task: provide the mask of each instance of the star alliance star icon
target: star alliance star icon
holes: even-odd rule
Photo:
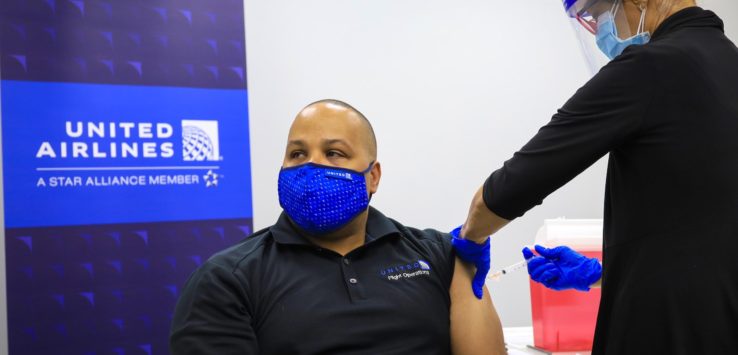
[[[209,170],[205,176],[204,174],[204,180],[206,184],[206,187],[217,186],[218,184],[218,179],[220,176],[212,171],[213,170]]]

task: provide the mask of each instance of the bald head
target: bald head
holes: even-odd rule
[[[355,162],[361,161],[367,164],[377,160],[377,147],[376,138],[372,126],[364,115],[352,106],[342,101],[329,99],[317,101],[308,105],[299,112],[292,124],[288,139],[288,147],[285,159],[285,166],[299,164],[290,164],[292,158],[294,163],[302,163],[310,161],[332,165],[343,166],[349,158]],[[302,153],[309,156],[303,157]],[[310,147],[310,151],[305,150]],[[305,157],[308,161],[303,161]]]
[[[372,161],[376,160],[377,154],[377,143],[375,134],[372,126],[368,119],[357,109],[345,102],[333,99],[323,99],[312,103],[306,106],[298,115],[298,117],[310,115],[319,116],[322,114],[337,114],[345,116],[346,119],[360,119],[362,126],[362,137],[366,139],[367,147]]]
[[[381,166],[377,159],[377,143],[372,127],[366,117],[353,107],[344,102],[336,100],[321,100],[308,105],[300,111],[294,120],[289,132],[288,140],[283,162],[283,168],[296,167],[310,163],[353,170],[364,173],[368,196],[377,192],[381,176]]]

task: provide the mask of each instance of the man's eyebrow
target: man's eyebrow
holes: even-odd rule
[[[324,139],[323,141],[324,143],[329,145],[332,144],[343,144],[349,146],[348,142],[342,139]]]
[[[288,143],[288,145],[290,145],[305,146],[305,145],[304,141],[300,140],[289,140]]]

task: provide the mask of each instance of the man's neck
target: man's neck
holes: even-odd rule
[[[316,237],[304,236],[314,244],[322,248],[333,251],[343,256],[365,244],[366,236],[366,228],[368,217],[368,210],[358,216],[347,225],[339,230],[326,236]]]

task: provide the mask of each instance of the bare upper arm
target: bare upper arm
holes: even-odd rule
[[[484,287],[484,294],[481,300],[476,298],[472,292],[471,283],[475,270],[473,266],[462,262],[457,258],[450,288],[451,308],[450,314],[452,351],[454,355],[475,355],[506,354],[504,343],[501,323],[493,304],[488,290]]]

